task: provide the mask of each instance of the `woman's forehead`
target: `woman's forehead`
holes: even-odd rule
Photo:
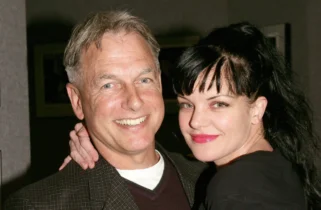
[[[226,69],[222,67],[221,71],[220,72],[219,81],[216,77],[218,76],[216,74],[214,79],[215,70],[215,66],[209,70],[208,75],[207,73],[207,69],[204,69],[198,76],[194,84],[193,91],[200,90],[201,85],[204,84],[204,91],[212,90],[213,88],[215,91],[219,91],[217,89],[217,82],[219,82],[220,91],[218,92],[230,92],[229,87],[232,81],[230,81],[230,77],[227,74],[227,73]]]

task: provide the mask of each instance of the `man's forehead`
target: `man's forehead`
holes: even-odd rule
[[[92,42],[88,47],[83,50],[82,54],[86,54],[86,55],[94,53],[98,54],[104,52],[110,54],[114,56],[119,56],[128,54],[132,53],[133,55],[142,54],[146,56],[152,56],[153,58],[153,53],[148,43],[139,33],[135,32],[129,32],[131,33],[123,32],[118,33],[110,32],[106,32],[101,38],[98,42]]]
[[[98,77],[99,80],[111,79],[115,79],[119,77],[118,73],[120,72],[115,71],[117,72],[105,72],[101,73]],[[136,72],[128,70],[127,72],[123,72],[125,73],[124,76],[128,75],[128,77],[132,73],[139,75],[144,75],[152,73],[156,72],[154,71],[156,70],[149,68],[145,68],[147,69],[143,69],[139,71],[136,71]]]

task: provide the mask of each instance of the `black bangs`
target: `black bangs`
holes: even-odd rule
[[[214,47],[210,46],[195,46],[187,49],[181,56],[179,60],[178,66],[176,70],[172,72],[172,76],[173,86],[174,90],[177,95],[190,95],[193,91],[194,86],[197,79],[200,74],[204,71],[204,75],[202,83],[200,86],[200,91],[204,91],[205,87],[205,83],[206,79],[211,71],[211,70],[215,64],[220,59],[221,55]]]
[[[217,92],[220,92],[223,80],[227,84],[230,92],[236,95],[245,95],[250,98],[255,97],[265,91],[261,87],[271,76],[271,67],[276,64],[270,61],[269,48],[268,43],[261,32],[251,25],[245,23],[243,24],[238,24],[227,27],[215,29],[206,37],[201,39],[199,43],[183,52],[181,56],[176,70],[172,72],[172,77],[174,92],[178,95],[189,95],[193,92],[196,80],[200,77],[199,91],[202,92],[209,90],[215,83]],[[211,77],[210,84],[206,84],[209,75],[213,76]]]
[[[213,47],[212,45],[206,46],[196,46],[188,48],[180,57],[177,69],[171,73],[174,91],[178,95],[189,95],[193,92],[196,80],[201,76],[201,80],[199,86],[199,91],[202,92],[207,91],[213,87],[214,81],[215,83],[217,92],[219,93],[221,89],[223,80],[225,81],[230,92],[237,95],[242,95],[244,94],[249,96],[251,91],[248,86],[250,69],[248,69],[249,66],[244,63],[241,58],[238,59],[233,56],[229,55],[225,52],[221,52],[221,49]],[[206,83],[211,72],[214,72],[208,86]]]

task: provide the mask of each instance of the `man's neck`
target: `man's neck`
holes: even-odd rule
[[[113,166],[118,169],[127,170],[142,169],[150,167],[156,164],[159,160],[159,155],[155,150],[155,145],[151,145],[150,148],[146,149],[147,150],[137,152],[119,151],[112,150],[107,147],[98,141],[95,145],[97,149],[101,156]]]

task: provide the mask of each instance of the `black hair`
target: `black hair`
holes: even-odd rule
[[[291,161],[300,178],[305,194],[309,209],[320,209],[320,189],[319,172],[317,167],[318,153],[320,148],[318,139],[313,131],[312,124],[312,112],[306,99],[294,83],[292,71],[287,66],[284,57],[278,53],[276,49],[257,27],[247,22],[243,22],[215,29],[207,36],[199,41],[199,43],[187,49],[180,57],[177,70],[172,73],[174,91],[179,95],[190,95],[194,90],[196,81],[201,75],[201,81],[198,87],[198,91],[203,92],[210,89],[215,82],[217,92],[220,92],[222,79],[226,81],[231,92],[237,95],[243,95],[254,101],[260,96],[264,96],[268,102],[263,118],[264,136],[267,141],[275,148],[279,150],[285,158]],[[209,85],[205,84],[211,72],[214,72]]]

